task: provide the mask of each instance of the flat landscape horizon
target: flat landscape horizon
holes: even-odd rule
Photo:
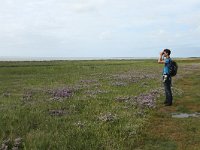
[[[46,61],[63,60],[130,60],[134,59],[132,60],[147,59],[156,59],[159,57],[16,57],[4,56],[0,56],[0,61]],[[200,57],[171,57],[174,59],[196,59],[200,58]]]

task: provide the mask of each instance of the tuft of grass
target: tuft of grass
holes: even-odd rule
[[[182,105],[178,105],[176,108],[177,113],[178,112],[185,113],[189,113],[190,111],[187,107]]]

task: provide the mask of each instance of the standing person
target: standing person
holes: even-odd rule
[[[165,106],[171,106],[172,104],[173,96],[172,98],[171,86],[172,80],[171,76],[169,72],[169,69],[171,61],[172,61],[170,57],[171,51],[168,49],[164,49],[161,53],[160,51],[160,56],[158,60],[159,65],[160,64],[164,64],[163,73],[163,81],[165,92],[166,97],[165,102],[164,101]]]

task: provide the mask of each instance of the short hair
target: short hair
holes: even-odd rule
[[[164,53],[165,51],[169,56],[171,54],[171,50],[167,49],[164,49]]]

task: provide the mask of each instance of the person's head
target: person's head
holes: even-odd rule
[[[164,49],[163,53],[164,55],[164,57],[169,56],[170,56],[171,52],[172,51],[168,49]]]

